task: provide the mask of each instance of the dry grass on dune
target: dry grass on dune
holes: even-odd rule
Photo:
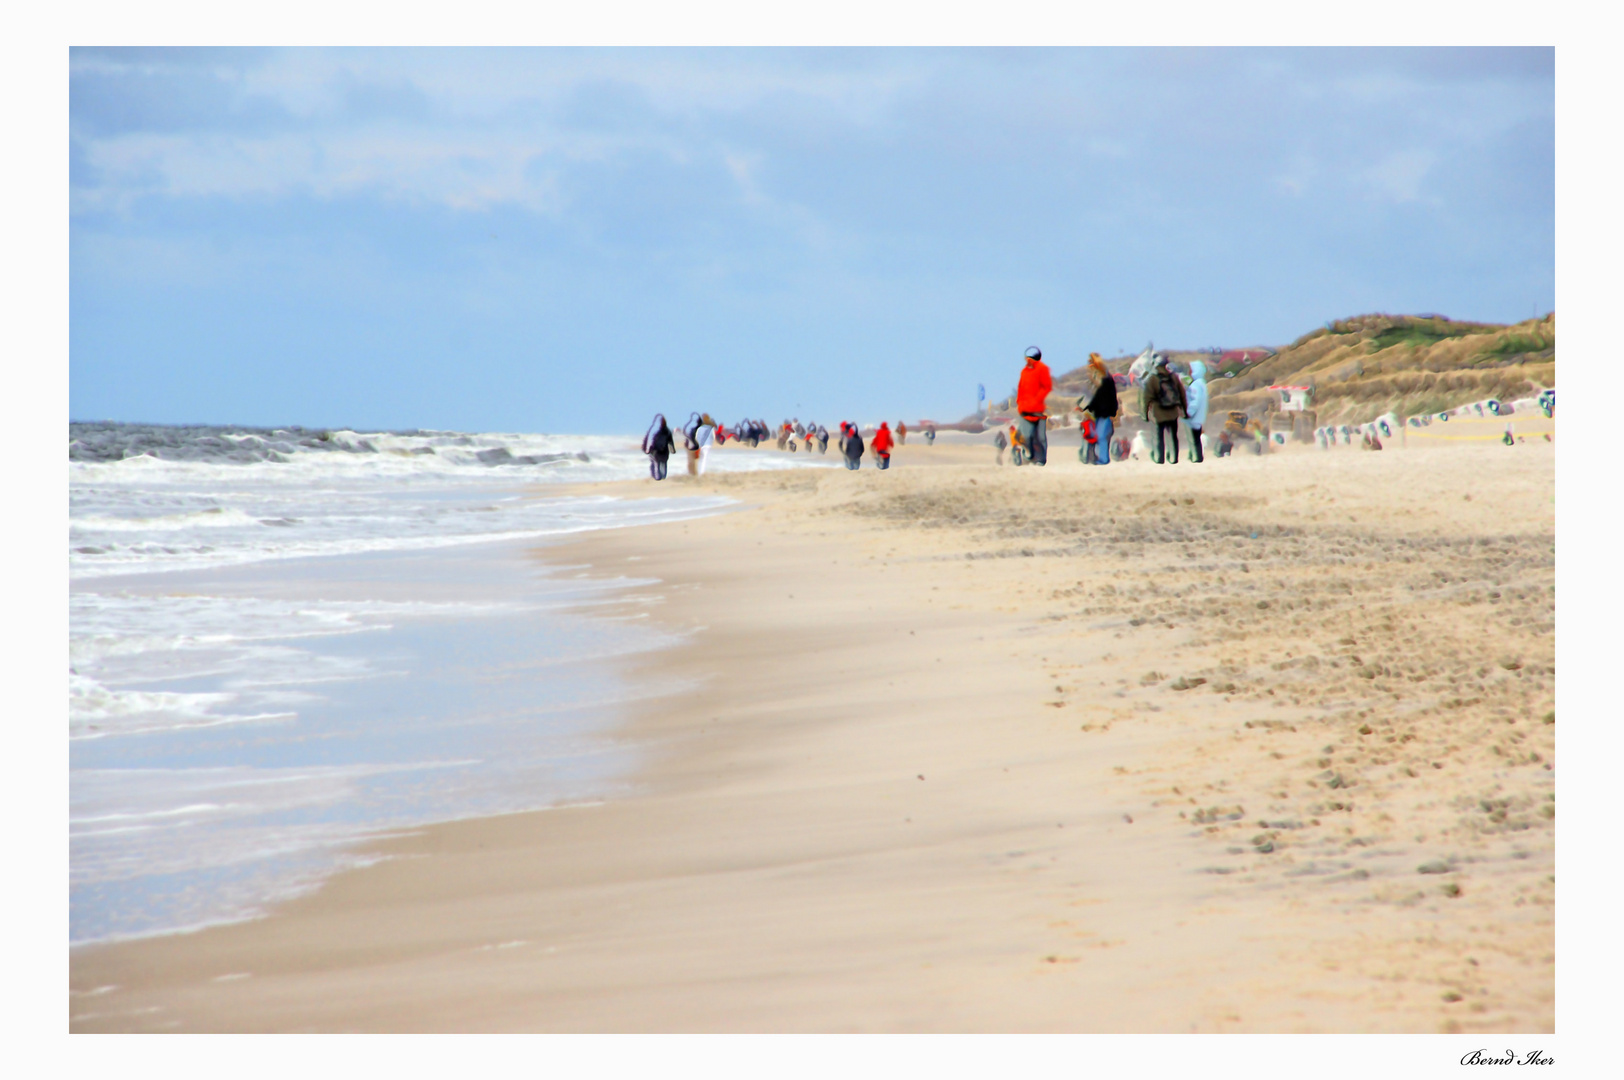
[[[1257,411],[1268,396],[1265,388],[1272,384],[1313,385],[1321,422],[1360,422],[1389,411],[1410,415],[1432,412],[1491,397],[1511,400],[1555,384],[1555,314],[1509,326],[1452,322],[1444,319],[1401,316],[1367,316],[1338,322],[1308,335],[1233,379],[1213,383],[1213,409]]]
[[[1334,322],[1301,337],[1263,361],[1246,366],[1217,364],[1212,355],[1174,350],[1173,357],[1184,362],[1200,358],[1216,369],[1210,383],[1212,415],[1239,410],[1258,416],[1277,402],[1270,385],[1312,385],[1320,423],[1361,423],[1391,411],[1403,416],[1430,413],[1489,398],[1512,400],[1555,385],[1555,313],[1511,325],[1465,322],[1430,316],[1365,315]],[[1050,407],[1064,411],[1091,382],[1083,367],[1056,376],[1057,390]],[[1120,357],[1110,363],[1112,370],[1125,370],[1130,359]]]

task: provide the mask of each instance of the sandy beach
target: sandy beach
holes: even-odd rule
[[[1516,447],[1441,429],[1378,453],[1303,448],[1167,467],[1136,461],[1089,469],[1058,444],[1047,469],[996,467],[991,448],[964,440],[899,447],[891,471],[796,470],[594,485],[604,495],[724,494],[739,508],[704,520],[604,531],[536,550],[535,559],[660,580],[604,608],[606,617],[647,617],[686,636],[684,645],[629,660],[629,679],[698,686],[647,705],[617,737],[645,755],[629,798],[436,826],[375,844],[385,857],[253,922],[70,952],[71,1031],[1042,1032],[1554,1032],[1555,448],[1535,421]]]

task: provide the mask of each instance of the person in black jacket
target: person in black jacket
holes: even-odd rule
[[[840,448],[845,460],[846,469],[855,471],[860,469],[860,460],[865,448],[860,433],[855,424],[848,422],[843,422],[841,426],[842,433]]]
[[[1098,353],[1091,353],[1088,366],[1098,383],[1085,404],[1083,397],[1078,399],[1078,408],[1091,414],[1094,418],[1098,439],[1097,464],[1108,464],[1111,459],[1111,450],[1114,422],[1120,411],[1116,385]]]
[[[663,414],[657,414],[642,443],[643,452],[650,457],[650,475],[656,482],[666,478],[669,457],[674,449],[674,437]]]

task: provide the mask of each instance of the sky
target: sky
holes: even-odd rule
[[[1012,392],[1026,346],[1039,345],[1056,373],[1084,364],[1088,353],[1286,343],[1332,319],[1378,310],[1510,323],[1554,310],[1555,50],[1531,49],[1059,49],[69,50],[69,399],[71,419],[589,433],[640,433],[651,415],[874,420],[956,419],[974,411],[979,382],[993,399]]]

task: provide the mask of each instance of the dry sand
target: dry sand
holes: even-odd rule
[[[705,490],[738,497],[741,511],[701,521],[592,535],[537,555],[662,579],[622,606],[691,632],[688,644],[640,662],[639,679],[698,678],[703,688],[654,704],[622,736],[649,751],[637,795],[610,803],[444,825],[377,845],[394,859],[343,876],[258,922],[71,953],[71,1030],[1417,1032],[1554,1030],[1554,444],[1428,441],[1380,453],[1304,450],[1165,468],[1137,461],[1087,470],[1062,451],[1047,469],[994,467],[990,447],[903,446],[891,472],[828,470],[673,479],[660,493]],[[647,483],[605,487],[628,496],[654,492]]]

